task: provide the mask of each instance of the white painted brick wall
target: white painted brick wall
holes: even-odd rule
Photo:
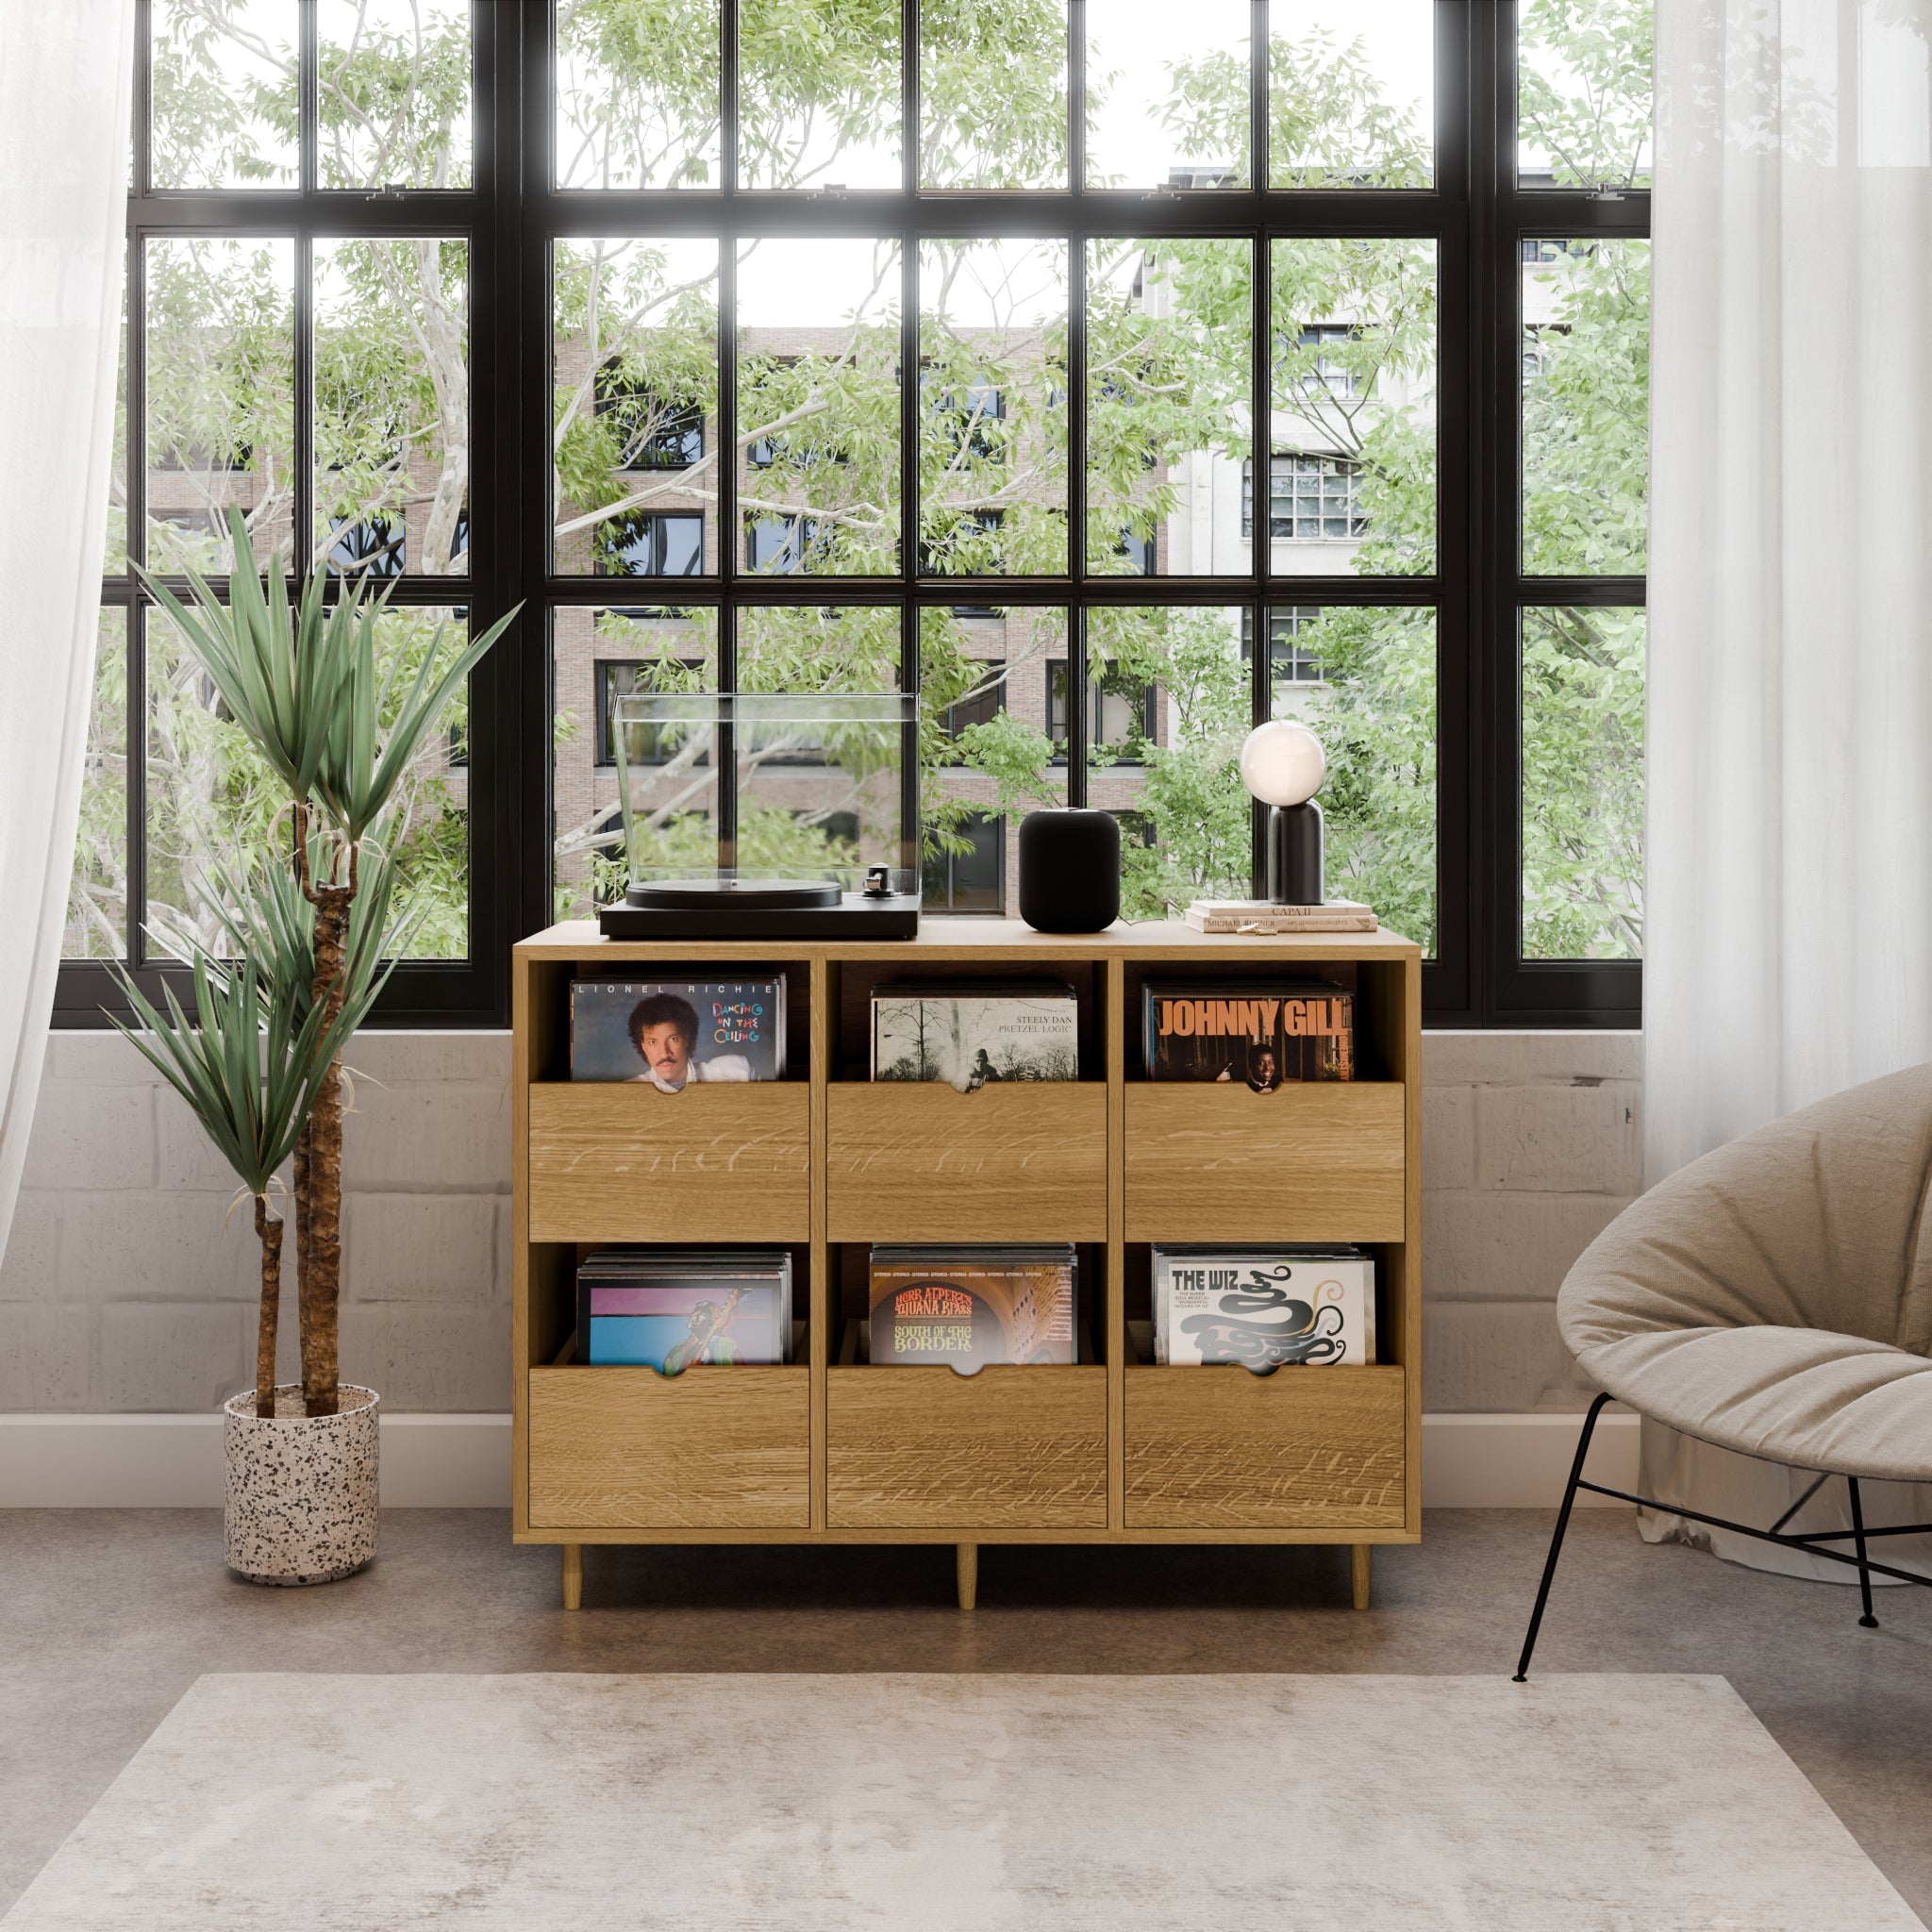
[[[0,1411],[207,1410],[251,1375],[258,1250],[246,1204],[222,1224],[234,1187],[176,1099],[118,1035],[69,1032],[53,1037],[14,1234],[0,1268]],[[1424,1406],[1434,1413],[1580,1409],[1588,1401],[1556,1333],[1554,1294],[1574,1258],[1636,1191],[1641,1041],[1636,1034],[1430,1033],[1424,1038]],[[346,1133],[342,1373],[379,1389],[392,1410],[499,1411],[509,1403],[509,1041],[505,1034],[375,1034],[358,1037],[346,1058],[357,1075]],[[284,1320],[281,1374],[294,1375],[293,1321]],[[293,1304],[292,1256],[285,1273],[285,1309]]]
[[[225,1220],[237,1186],[179,1100],[129,1045],[113,1033],[59,1033],[51,1040],[19,1208],[0,1275],[0,1411],[207,1411],[251,1380],[260,1252],[246,1200]],[[356,1074],[345,1135],[341,1368],[346,1378],[372,1384],[395,1410],[500,1411],[509,1406],[509,1038],[502,1033],[360,1035],[345,1058]],[[281,1374],[295,1376],[292,1232],[285,1257]]]

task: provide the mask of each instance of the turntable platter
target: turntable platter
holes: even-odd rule
[[[831,881],[799,881],[779,879],[702,878],[697,879],[632,881],[626,888],[625,904],[639,909],[720,911],[729,908],[751,911],[837,908],[841,903],[841,888]]]

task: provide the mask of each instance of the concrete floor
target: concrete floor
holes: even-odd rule
[[[0,1906],[3,1912],[194,1678],[205,1672],[864,1671],[1490,1673],[1511,1671],[1549,1532],[1547,1514],[1501,1510],[1432,1513],[1422,1547],[1377,1552],[1374,1609],[1350,1609],[1345,1551],[1324,1550],[983,1548],[976,1613],[956,1610],[952,1546],[807,1550],[704,1548],[588,1551],[583,1611],[561,1611],[556,1551],[510,1546],[507,1517],[489,1511],[391,1512],[376,1565],[345,1584],[310,1591],[258,1591],[225,1572],[214,1512],[0,1511]],[[1921,1917],[1932,1915],[1932,1595],[1900,1588],[1880,1592],[1878,1631],[1859,1629],[1856,1591],[1743,1572],[1685,1548],[1642,1546],[1628,1512],[1602,1510],[1576,1517],[1538,1654],[1539,1671],[1691,1672],[1725,1674]]]

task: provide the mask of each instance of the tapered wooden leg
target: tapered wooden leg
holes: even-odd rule
[[[976,1601],[977,1544],[969,1542],[960,1542],[956,1547],[957,1584],[958,1607],[962,1610],[974,1610]]]
[[[567,1543],[561,1546],[561,1565],[563,1607],[568,1612],[580,1609],[582,1588],[582,1545]]]
[[[1357,1610],[1365,1610],[1370,1607],[1372,1591],[1372,1544],[1350,1545],[1350,1566],[1353,1607]]]

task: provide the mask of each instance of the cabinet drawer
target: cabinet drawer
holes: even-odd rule
[[[1106,1523],[1106,1370],[1097,1366],[990,1366],[966,1378],[942,1366],[832,1367],[827,1404],[828,1525],[833,1528],[1024,1528],[1104,1527]]]
[[[1106,1088],[1096,1083],[992,1083],[966,1095],[942,1083],[832,1084],[828,1091],[828,1236],[833,1241],[963,1240],[1099,1241],[1106,1237]]]
[[[1242,1084],[1130,1084],[1125,1091],[1125,1236],[1130,1241],[1229,1242],[1324,1241],[1395,1241],[1405,1239],[1406,1088],[1394,1082],[1291,1083],[1270,1094],[1257,1094]]]
[[[647,1084],[540,1083],[529,1090],[528,1164],[529,1229],[531,1241],[803,1241],[808,1238],[808,1090],[805,1082],[693,1085],[669,1095]]]
[[[1401,1528],[1406,1523],[1406,1415],[1403,1370],[1391,1366],[1285,1369],[1262,1377],[1239,1367],[1127,1367],[1124,1402],[1125,1519],[1127,1528]]]
[[[799,1366],[696,1369],[670,1379],[648,1368],[566,1366],[531,1370],[528,1405],[529,1516],[532,1528],[764,1528],[808,1526],[808,1370]]]

